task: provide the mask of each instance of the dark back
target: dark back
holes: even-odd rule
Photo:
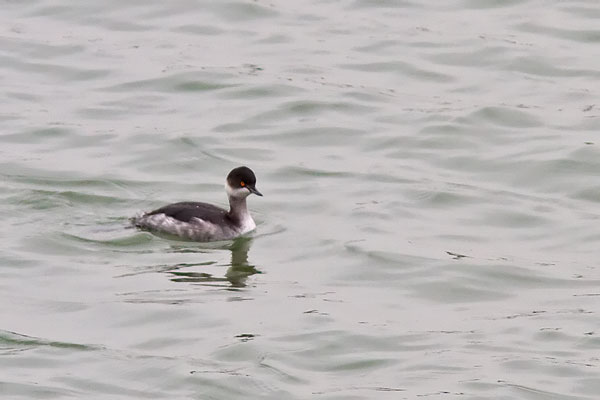
[[[232,224],[228,211],[210,204],[198,202],[178,202],[162,207],[147,214],[147,215],[151,215],[163,213],[166,215],[183,222],[190,222],[191,219],[195,217],[215,224]]]

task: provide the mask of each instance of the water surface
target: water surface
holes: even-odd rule
[[[266,2],[262,1],[80,2],[33,0],[4,3],[0,19],[0,79],[3,89],[0,116],[0,239],[0,394],[7,399],[93,398],[98,399],[308,399],[596,399],[600,386],[599,300],[600,110],[598,102],[600,83],[600,9],[595,1],[461,1],[444,4],[433,1]],[[129,227],[130,216],[174,201],[197,200],[227,205],[222,183],[228,171],[239,164],[253,168],[265,197],[248,199],[259,228],[251,238],[208,245],[167,240]]]

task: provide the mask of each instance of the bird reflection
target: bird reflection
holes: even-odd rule
[[[231,251],[231,262],[223,278],[208,273],[202,272],[184,272],[176,270],[183,265],[179,265],[175,268],[166,272],[172,275],[171,280],[175,282],[188,282],[204,284],[212,284],[222,282],[228,282],[231,288],[242,288],[246,286],[246,282],[249,276],[261,272],[248,262],[248,253],[253,239],[249,237],[242,237],[234,240],[232,244],[223,248]],[[204,263],[197,265],[207,265]]]

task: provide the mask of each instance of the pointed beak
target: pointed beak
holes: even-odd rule
[[[259,191],[257,190],[255,186],[246,186],[250,192],[254,194],[262,197],[264,195]]]

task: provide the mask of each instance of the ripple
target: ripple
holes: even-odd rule
[[[128,92],[132,90],[141,91],[139,90],[162,92],[198,92],[211,91],[234,87],[236,84],[217,83],[212,81],[216,78],[222,79],[227,77],[226,75],[214,76],[207,80],[206,74],[188,73],[176,73],[168,76],[122,83],[103,88],[107,91],[124,92]],[[199,79],[202,75],[204,79]]]
[[[377,62],[362,64],[346,64],[339,66],[341,68],[365,72],[375,73],[388,72],[415,78],[419,79],[423,79],[440,83],[448,83],[454,81],[453,77],[445,73],[437,72],[416,67],[408,63],[396,61],[391,62]]]

